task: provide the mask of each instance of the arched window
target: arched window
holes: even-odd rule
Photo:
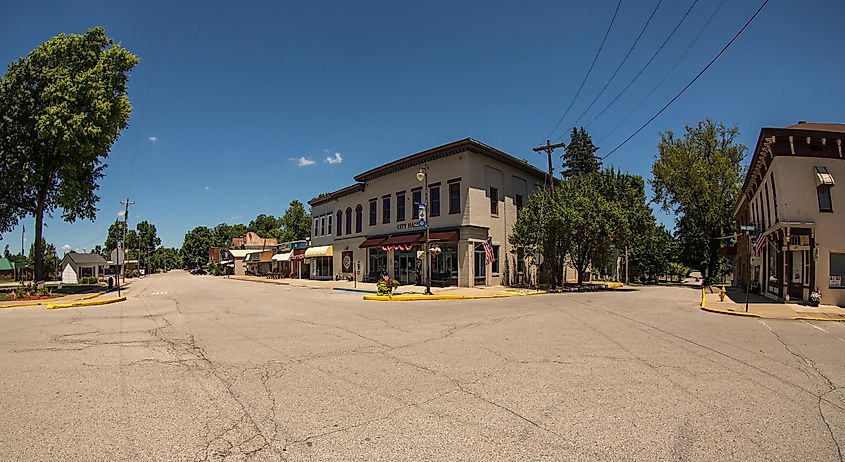
[[[337,226],[337,236],[342,236],[343,234],[343,212],[340,210],[338,210],[337,213],[336,228]]]
[[[346,210],[346,233],[347,235],[352,234],[352,209],[348,207]]]
[[[362,233],[363,209],[362,205],[358,204],[355,210],[355,233]]]

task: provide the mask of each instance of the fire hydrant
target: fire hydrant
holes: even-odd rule
[[[720,302],[724,302],[726,295],[726,293],[725,286],[721,286],[720,289],[719,298],[720,296]]]

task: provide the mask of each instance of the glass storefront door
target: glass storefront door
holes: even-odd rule
[[[416,262],[416,250],[410,251],[395,251],[395,261],[394,265],[396,270],[395,278],[399,281],[399,283],[404,285],[417,283],[418,272]]]

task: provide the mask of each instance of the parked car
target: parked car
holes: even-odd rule
[[[197,275],[203,275],[207,274],[205,270],[201,268],[195,268],[191,270],[190,269],[190,274]]]

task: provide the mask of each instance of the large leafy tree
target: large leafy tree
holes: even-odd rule
[[[208,261],[208,253],[209,249],[212,245],[212,233],[210,229],[204,226],[199,226],[186,233],[183,244],[180,251],[180,254],[184,268],[192,268],[204,266]]]
[[[718,249],[726,242],[719,238],[733,233],[734,223],[732,208],[741,186],[742,176],[740,165],[747,147],[734,142],[740,130],[708,119],[700,121],[694,126],[687,126],[683,137],[678,137],[670,131],[661,134],[658,156],[652,168],[653,178],[650,182],[655,193],[654,201],[662,206],[664,210],[675,212],[678,217],[678,239],[685,255],[682,260],[701,270],[707,282],[713,280],[721,273],[721,260]]]
[[[44,280],[42,239],[44,215],[61,208],[64,221],[73,222],[80,219],[94,219],[96,215],[98,180],[103,176],[104,160],[121,131],[126,127],[131,110],[126,87],[129,71],[140,61],[137,57],[108,38],[103,28],[96,27],[81,35],[59,35],[49,40],[21,59],[11,64],[0,83],[0,175],[3,179],[0,189],[0,231],[9,231],[23,216],[35,216],[35,280]]]
[[[522,250],[520,254],[530,256],[543,255],[543,262],[540,267],[541,271],[548,272],[551,286],[555,287],[563,283],[563,271],[571,245],[569,224],[564,221],[564,217],[549,191],[545,189],[538,189],[529,197],[525,206],[519,213],[509,240],[515,247]]]
[[[305,239],[310,236],[311,218],[310,214],[305,208],[302,202],[298,200],[292,200],[284,214],[280,220],[281,231],[280,240],[284,242]]]
[[[133,259],[137,257],[134,253],[138,247],[138,235],[136,231],[131,229],[127,231],[124,221],[117,219],[109,227],[106,240],[104,244],[103,250],[107,257],[117,246],[117,242],[123,242],[122,247],[127,253],[127,259]]]
[[[675,263],[676,245],[672,235],[664,226],[651,223],[649,227],[634,240],[630,250],[629,262],[630,270],[634,277],[646,281],[670,273],[671,264]]]
[[[272,215],[260,214],[248,224],[249,230],[254,232],[264,238],[278,238],[281,233],[281,220]]]
[[[212,240],[211,245],[218,247],[227,247],[231,246],[231,239],[234,237],[243,237],[249,229],[246,226],[242,224],[229,225],[225,223],[221,223],[211,229]]]
[[[570,135],[570,141],[567,145],[564,152],[561,157],[563,161],[563,178],[570,178],[578,175],[598,172],[601,168],[601,161],[595,154],[598,149],[593,143],[591,138],[587,131],[582,126],[579,130],[574,126]]]
[[[35,242],[31,245],[27,262],[35,268],[41,265],[41,274],[48,279],[53,279],[57,278],[59,261],[55,246],[42,238],[41,246],[37,246]],[[36,252],[42,252],[39,259]]]
[[[161,244],[161,240],[157,235],[157,230],[155,225],[145,220],[140,222],[136,225],[137,241],[137,248],[139,253],[138,257],[142,265],[146,267],[148,261],[149,255],[157,249]]]
[[[178,249],[166,247],[160,247],[151,254],[149,258],[149,264],[153,272],[166,271],[175,268],[179,268],[183,266],[180,253]]]

